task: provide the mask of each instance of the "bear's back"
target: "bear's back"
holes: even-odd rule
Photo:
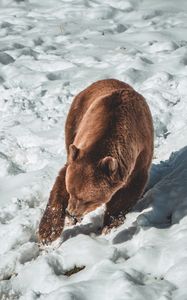
[[[95,82],[76,96],[71,106],[66,123],[66,139],[67,151],[70,143],[74,143],[78,148],[83,149],[88,148],[100,141],[103,143],[103,136],[109,140],[112,140],[114,136],[118,136],[121,140],[130,133],[132,139],[139,139],[143,144],[144,136],[148,135],[151,136],[153,131],[151,114],[147,105],[143,97],[127,84],[118,80],[112,79],[108,79]]]
[[[103,80],[100,80],[96,82],[95,82],[79,93],[74,99],[71,105],[67,118],[65,126],[65,131],[66,145],[67,151],[70,144],[73,143],[77,129],[85,113],[88,109],[91,104],[100,97],[104,97],[105,95],[113,92],[116,90],[123,89],[127,89],[132,90],[132,88],[127,84],[121,81],[114,79],[107,79]]]

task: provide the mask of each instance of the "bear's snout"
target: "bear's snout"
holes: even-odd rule
[[[83,208],[79,200],[75,199],[70,197],[67,209],[66,210],[68,215],[74,218],[78,218],[78,217],[82,216],[83,212],[84,212],[83,209]]]
[[[65,211],[67,216],[71,218],[76,218],[75,215],[71,214],[67,208]]]

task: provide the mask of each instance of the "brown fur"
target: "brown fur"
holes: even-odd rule
[[[153,152],[153,127],[150,111],[143,97],[135,91],[128,85],[120,81],[112,79],[97,81],[76,96],[71,106],[67,119],[65,128],[66,144],[68,157],[66,166],[60,172],[53,187],[46,210],[42,218],[39,229],[39,238],[45,242],[53,240],[60,236],[63,226],[66,213],[77,218],[81,217],[106,202],[106,210],[104,220],[104,226],[111,227],[118,223],[116,220],[120,214],[125,214],[137,201],[142,194],[148,177],[148,173],[152,158]]]

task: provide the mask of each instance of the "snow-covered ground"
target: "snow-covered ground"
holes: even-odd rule
[[[187,0],[181,0],[44,0],[0,0],[0,299],[41,300],[161,300],[187,300],[187,117]],[[155,153],[146,195],[127,217],[124,224],[106,236],[94,234],[100,219],[100,210],[87,217],[81,225],[66,230],[60,239],[49,247],[39,248],[36,233],[39,221],[57,172],[63,165],[66,159],[64,139],[64,123],[73,96],[79,91],[96,80],[111,77],[126,81],[146,97],[153,115],[155,130]],[[86,268],[68,277],[66,272],[77,266]]]

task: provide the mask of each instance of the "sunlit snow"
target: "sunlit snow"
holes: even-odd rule
[[[187,108],[187,0],[102,0],[0,0],[0,300],[37,300],[183,300],[187,300]],[[36,234],[41,216],[46,205],[55,177],[66,160],[64,136],[64,124],[73,96],[94,81],[106,78],[115,78],[127,82],[145,97],[153,115],[155,131],[155,153],[146,194],[126,217],[124,224],[107,235],[97,235],[97,228],[101,221],[102,209],[97,210],[83,220],[82,224],[66,229],[60,238],[48,247],[39,248]],[[66,272],[76,267],[86,267],[72,276],[66,276]]]

